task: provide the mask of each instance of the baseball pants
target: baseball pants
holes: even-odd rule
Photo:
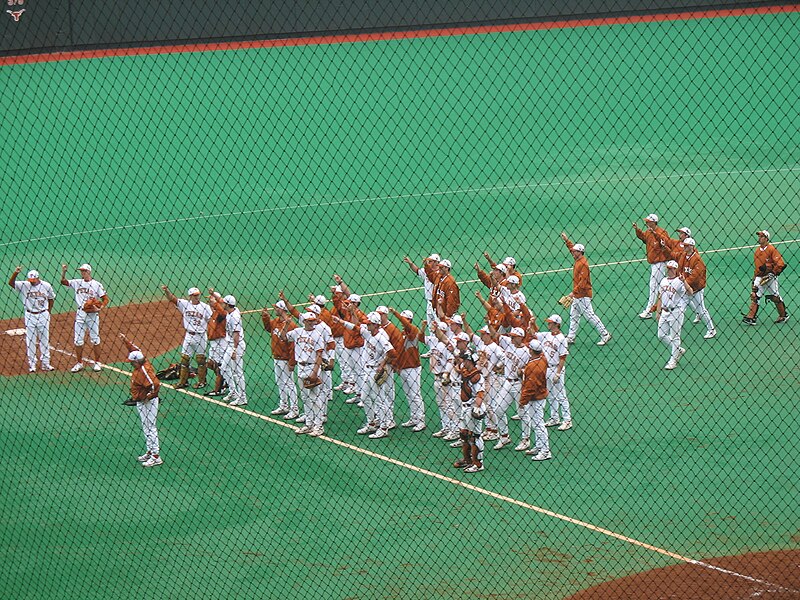
[[[556,420],[571,421],[571,416],[570,405],[566,394],[565,385],[565,378],[566,368],[563,369],[559,378],[554,381],[555,375],[557,370],[557,366],[549,366],[546,372],[548,393],[550,404],[550,418]],[[559,409],[560,408],[561,417],[559,420]]]
[[[289,361],[276,359],[274,362],[274,372],[276,384],[279,392],[279,409],[286,409],[295,413],[298,409],[298,399],[297,390],[293,375],[293,370],[289,368]]]
[[[549,451],[549,434],[545,425],[544,416],[545,404],[546,400],[533,400],[521,408],[522,423],[523,429],[523,437],[530,438],[532,432],[536,441],[531,445],[535,449]]]
[[[411,421],[416,424],[425,423],[424,405],[421,394],[421,367],[403,369],[399,371],[402,388],[408,402]]]
[[[448,397],[448,408],[452,417],[452,425],[451,430],[457,433],[462,404],[461,399],[461,377],[453,378],[451,373],[451,384],[447,387]]]
[[[311,428],[322,428],[325,415],[325,393],[324,384],[311,389],[301,386],[300,394],[302,399],[305,417],[305,425]]]
[[[684,318],[684,309],[675,309],[669,312],[662,311],[658,326],[658,337],[660,341],[670,348],[670,359],[676,361],[681,344],[681,334]]]
[[[343,355],[343,370],[347,372],[349,378],[345,380],[347,384],[354,389],[356,393],[360,394],[363,386],[363,347],[349,349],[345,347]]]
[[[496,404],[502,385],[503,377],[492,372],[488,377],[488,382],[486,390],[486,398],[485,402],[486,410],[486,429],[497,429],[497,423]]]
[[[26,349],[28,364],[31,369],[35,369],[37,362],[36,348],[38,342],[41,359],[41,363],[44,368],[50,365],[49,329],[51,316],[49,310],[38,314],[34,314],[26,311],[24,319],[26,332]]]
[[[649,293],[647,305],[642,312],[650,312],[651,307],[655,305],[659,295],[659,286],[661,281],[666,275],[666,262],[660,262],[649,265],[651,266],[651,271],[649,283]]]
[[[517,405],[521,394],[521,389],[522,385],[520,380],[513,380],[505,379],[502,384],[497,398],[494,411],[496,416],[499,435],[504,437],[509,435],[508,420],[506,413],[510,406],[513,404]]]
[[[364,370],[362,401],[364,405],[365,416],[368,424],[370,423],[377,424],[379,428],[388,430],[392,420],[392,416],[389,403],[390,398],[389,393],[389,383],[391,379],[379,386],[375,380],[377,369],[368,367]]]
[[[146,443],[146,449],[152,454],[160,454],[160,450],[159,441],[156,423],[159,405],[159,400],[157,397],[145,402],[140,402],[136,404],[137,410],[139,414],[143,432]]]
[[[582,298],[574,298],[570,310],[570,320],[569,331],[567,337],[570,340],[574,340],[577,334],[580,324],[581,317],[585,317],[591,326],[592,325],[602,337],[606,336],[608,332],[599,317],[595,314],[592,304],[592,299],[587,296]]]
[[[434,388],[437,404],[439,410],[441,425],[441,430],[446,431],[451,431],[457,428],[457,414],[452,410],[452,406],[449,400],[449,391],[450,385],[446,386],[441,383],[442,375],[435,375],[434,384]]]
[[[323,394],[323,417],[327,417],[329,403],[332,401],[333,391],[333,386],[332,371],[320,371],[320,378],[322,382]]]
[[[74,346],[84,346],[85,334],[88,332],[92,344],[96,346],[101,343],[99,330],[99,313],[87,313],[82,310],[78,310],[76,314],[74,329]]]
[[[351,382],[352,376],[349,363],[345,359],[345,354],[346,350],[344,346],[343,337],[335,337],[336,348],[335,349],[336,361],[340,366],[340,378],[342,383]]]
[[[231,344],[226,347],[221,366],[221,372],[223,377],[228,384],[231,397],[246,401],[246,388],[243,367],[243,358],[246,348],[245,344],[242,340],[236,352],[236,360],[232,359],[233,351],[233,345]]]
[[[692,309],[692,311],[698,315],[706,326],[708,332],[709,332],[715,329],[713,322],[707,309],[704,303],[704,290],[699,290],[693,295],[689,296],[688,307]]]
[[[181,353],[186,356],[202,355],[206,355],[207,339],[207,334],[205,333],[194,334],[187,331],[182,344]]]

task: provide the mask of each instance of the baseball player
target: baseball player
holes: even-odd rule
[[[153,467],[163,464],[163,460],[160,455],[160,446],[156,422],[158,413],[160,384],[153,367],[149,360],[145,357],[140,348],[131,342],[124,334],[120,333],[120,337],[125,344],[129,353],[128,360],[133,368],[131,379],[130,393],[131,399],[125,403],[135,403],[139,414],[146,445],[146,452],[136,459],[146,468]]]
[[[507,268],[505,264],[501,263],[495,264],[489,273],[482,270],[477,260],[473,265],[476,271],[478,278],[489,290],[489,299],[495,298],[500,296],[503,288],[507,285]]]
[[[98,373],[102,368],[100,361],[100,346],[99,311],[108,305],[109,299],[102,284],[92,277],[92,268],[88,263],[84,263],[78,269],[81,275],[80,279],[66,280],[67,264],[62,264],[61,284],[74,290],[77,307],[74,330],[74,343],[77,362],[70,370],[74,374],[84,369],[83,358],[83,347],[87,331],[93,346],[94,363],[92,370]]]
[[[228,392],[228,387],[222,375],[220,366],[224,357],[226,342],[225,344],[227,312],[221,294],[213,289],[209,288],[208,304],[212,311],[207,327],[208,351],[207,367],[215,373],[215,382],[214,389],[205,394],[210,397],[225,396]]]
[[[506,413],[511,405],[519,401],[521,389],[521,373],[530,358],[530,354],[525,344],[525,331],[518,327],[512,328],[508,335],[499,335],[493,327],[488,326],[491,334],[497,341],[504,354],[504,380],[501,386],[494,409],[497,419],[499,440],[493,449],[500,450],[512,443]],[[521,451],[529,448],[529,437],[526,438],[523,431],[523,437],[515,450]]]
[[[484,321],[487,325],[491,325],[495,330],[500,331],[504,328],[506,316],[506,308],[499,296],[485,300],[479,291],[475,291],[474,294],[486,311]]]
[[[429,349],[429,366],[434,378],[434,390],[440,417],[441,428],[431,435],[436,438],[443,438],[457,427],[457,416],[450,402],[449,388],[451,384],[450,366],[452,362],[452,355],[445,335],[443,342],[441,337],[436,335],[437,330],[443,334],[450,328],[444,321],[437,321],[431,325],[430,334],[425,336],[425,343]]]
[[[660,292],[656,303],[652,308],[658,319],[658,337],[671,351],[670,358],[664,368],[668,370],[673,370],[686,351],[681,345],[681,331],[683,324],[685,308],[688,302],[688,297],[695,292],[689,284],[678,276],[678,263],[673,260],[666,262],[667,275],[660,284]]]
[[[289,330],[289,320],[285,321],[279,335],[282,340],[294,343],[294,359],[297,366],[297,377],[304,382],[301,388],[301,394],[305,415],[305,424],[294,433],[300,435],[307,434],[313,437],[318,437],[324,434],[324,411],[325,393],[319,375],[321,371],[326,344],[324,337],[323,330],[317,328],[317,316],[311,312],[301,314],[301,327]]]
[[[381,327],[381,316],[375,312],[370,312],[367,316],[367,324],[361,324],[354,311],[350,321],[343,322],[344,327],[349,330],[358,328],[365,341],[364,350],[364,382],[362,400],[364,407],[366,424],[356,432],[361,435],[368,434],[370,439],[378,439],[388,437],[392,416],[389,404],[389,394],[387,383],[392,374],[388,370],[390,362],[395,358],[395,352],[388,335]]]
[[[442,436],[442,440],[454,442],[450,446],[460,447],[460,436],[458,430],[458,424],[461,407],[460,402],[461,376],[457,367],[458,363],[456,356],[459,352],[468,350],[470,336],[462,329],[463,321],[463,315],[455,315],[448,320],[449,326],[446,330],[439,328],[433,330],[435,337],[447,347],[447,364],[446,371],[449,384],[444,386],[446,409],[450,418],[450,429]]]
[[[200,300],[201,291],[194,286],[187,291],[188,300],[177,298],[165,284],[160,287],[169,301],[174,304],[182,315],[185,332],[185,336],[182,344],[179,381],[174,390],[188,388],[189,368],[190,360],[194,355],[198,368],[197,373],[198,381],[192,388],[201,389],[207,386],[207,379],[206,348],[208,341],[207,331],[212,312],[210,305]]]
[[[528,345],[531,356],[523,371],[523,381],[520,399],[520,404],[522,408],[523,426],[527,425],[529,432],[532,428],[535,435],[534,446],[525,452],[530,455],[535,462],[552,459],[549,443],[549,436],[544,420],[544,408],[548,393],[547,361],[543,354],[543,345],[538,339],[532,339]]]
[[[279,392],[279,403],[277,408],[271,411],[271,415],[284,415],[285,420],[295,419],[299,416],[297,390],[293,373],[295,364],[294,347],[292,342],[282,339],[280,335],[281,330],[285,328],[288,333],[298,327],[290,318],[287,307],[284,301],[280,300],[273,305],[276,314],[274,318],[270,316],[269,312],[266,308],[262,310],[262,323],[266,331],[270,332],[275,381]]]
[[[451,317],[457,312],[460,305],[460,299],[459,288],[454,278],[451,273],[451,262],[445,259],[439,262],[439,271],[440,277],[436,282],[432,294],[432,306],[439,320]]]
[[[504,363],[503,365],[504,354],[493,338],[488,326],[482,327],[476,335],[466,322],[465,329],[477,351],[478,357],[477,366],[484,377],[486,394],[484,405],[486,412],[486,425],[481,438],[485,441],[493,441],[499,438],[497,426],[496,403],[503,383]]]
[[[409,257],[405,256],[403,260],[416,275],[422,280],[426,304],[426,314],[428,323],[434,323],[436,320],[436,313],[434,310],[432,301],[434,288],[439,279],[440,275],[439,266],[441,259],[438,254],[432,254],[423,260],[422,267],[417,267]]]
[[[345,401],[349,404],[355,404],[363,401],[364,372],[364,350],[365,340],[361,333],[359,328],[349,328],[345,326],[343,341],[344,349],[344,359],[348,364],[351,379],[348,383],[348,389],[353,391],[354,396]],[[366,323],[367,317],[360,309],[361,297],[356,294],[350,294],[344,307],[347,319],[341,319],[342,323],[350,322],[354,318],[361,324]],[[334,318],[334,323],[338,322]]]
[[[517,276],[521,284],[523,280],[522,273],[517,268],[517,263],[514,257],[508,256],[501,262],[505,267],[505,272],[507,277],[513,275]],[[498,263],[495,263],[487,252],[482,253],[492,268],[494,269]]]
[[[243,357],[246,350],[246,346],[240,311],[237,307],[237,299],[231,295],[227,295],[222,299],[227,315],[225,329],[226,333],[225,340],[225,350],[221,365],[222,375],[229,386],[230,392],[224,399],[232,406],[242,406],[247,405],[246,386],[243,365]]]
[[[592,301],[593,293],[591,283],[591,279],[588,261],[585,256],[585,248],[583,244],[576,244],[570,241],[566,233],[562,232],[561,237],[574,259],[573,276],[573,289],[569,297],[573,298],[570,308],[570,323],[566,343],[570,344],[574,342],[579,328],[581,317],[585,317],[590,324],[595,327],[601,339],[597,342],[597,346],[604,346],[612,337],[600,319],[593,310]]]
[[[706,284],[706,267],[696,248],[696,243],[693,238],[687,237],[682,240],[683,253],[678,260],[680,277],[692,288],[694,293],[688,297],[688,305],[699,318],[703,321],[707,328],[704,339],[710,339],[716,336],[716,331],[710,315],[704,303],[704,291]]]
[[[403,350],[404,346],[404,336],[398,327],[388,320],[389,308],[385,306],[379,306],[374,310],[381,316],[381,327],[388,335],[395,353],[393,358],[390,362],[388,367],[390,376],[386,383],[391,417],[390,429],[395,428],[394,411],[395,406],[396,390],[393,374],[398,371],[396,362]]]
[[[344,355],[345,351],[344,344],[344,327],[340,324],[333,321],[332,317],[335,316],[345,320],[347,316],[343,310],[343,305],[346,299],[342,291],[341,286],[331,286],[331,300],[333,305],[330,311],[331,315],[331,320],[330,324],[336,347],[336,360],[340,366],[340,383],[332,389],[348,394],[355,393],[355,390],[349,388],[347,383],[351,378],[349,371],[349,365],[345,363]]]
[[[670,251],[672,259],[681,264],[681,261],[685,254],[685,248],[684,243],[687,238],[692,238],[692,230],[684,225],[676,230],[679,238],[675,239],[668,237],[663,238],[663,242]],[[701,315],[695,311],[695,316],[693,322],[696,324],[701,322]],[[678,270],[681,270],[680,265]]]
[[[754,260],[755,267],[751,295],[751,302],[749,312],[743,317],[743,322],[748,325],[756,325],[756,319],[761,297],[764,297],[775,304],[778,314],[778,318],[774,323],[779,324],[785,323],[789,318],[785,304],[779,292],[778,277],[787,266],[778,250],[770,242],[770,233],[766,230],[757,231],[759,246],[755,249]]]
[[[653,317],[651,307],[655,304],[661,280],[664,278],[666,261],[670,260],[671,252],[664,241],[668,236],[667,232],[662,228],[658,226],[659,217],[652,213],[644,219],[646,228],[642,230],[635,221],[633,225],[636,235],[646,245],[646,258],[651,267],[649,286],[649,294],[647,304],[644,309],[638,316],[643,319],[649,319]]]
[[[320,376],[322,383],[323,409],[323,423],[327,421],[328,407],[333,397],[332,371],[335,365],[335,341],[333,337],[331,328],[327,322],[322,319],[322,313],[323,309],[319,303],[314,302],[307,307],[307,311],[316,316],[316,323],[315,328],[322,332],[325,345],[322,357],[322,362]],[[329,312],[327,316],[332,318]]]
[[[38,341],[42,371],[54,371],[50,361],[49,330],[51,313],[54,302],[55,294],[51,284],[41,280],[39,272],[35,270],[30,270],[25,281],[15,281],[23,268],[19,265],[11,275],[8,285],[17,291],[22,301],[25,312],[24,319],[26,335],[26,351],[30,373],[35,373],[37,364],[36,346]]]
[[[421,391],[421,364],[419,352],[419,342],[425,340],[420,330],[413,323],[413,313],[409,310],[398,312],[390,306],[389,310],[393,316],[399,320],[402,326],[402,338],[403,342],[401,351],[395,361],[395,366],[400,377],[403,390],[408,402],[410,416],[409,420],[401,424],[402,427],[411,428],[415,433],[425,430],[425,411]]]
[[[459,430],[462,453],[462,458],[454,463],[454,467],[463,469],[465,473],[475,473],[484,470],[483,454],[484,442],[482,438],[483,428],[483,420],[485,416],[485,383],[480,371],[476,365],[479,357],[467,351],[461,351],[455,356],[458,363],[457,368],[461,377],[462,383],[459,390],[461,408],[459,424]]]
[[[531,321],[530,331],[533,335],[542,345],[543,352],[548,364],[547,378],[550,403],[550,419],[544,424],[548,427],[557,426],[559,430],[563,431],[571,429],[573,425],[570,407],[565,388],[565,374],[566,360],[569,353],[566,338],[561,331],[562,320],[560,316],[553,314],[545,321],[549,332],[539,332],[535,317]]]

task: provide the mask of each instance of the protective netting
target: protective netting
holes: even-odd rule
[[[0,305],[0,421],[4,461],[0,467],[0,595],[6,598],[647,598],[794,598],[800,596],[798,470],[796,267],[800,202],[800,14],[795,6],[710,9],[676,3],[641,12],[626,4],[520,8],[506,4],[205,6],[88,4],[9,0],[0,59],[1,139],[7,162],[0,183],[6,227],[0,253],[10,283]]]

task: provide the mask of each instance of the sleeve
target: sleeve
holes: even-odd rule
[[[139,351],[141,351],[139,347],[134,344],[129,340],[125,339],[124,342],[127,348],[128,352]]]
[[[637,237],[641,240],[646,243],[647,241],[646,232],[638,228],[635,231]]]
[[[177,307],[179,311],[183,314],[187,308],[187,305],[190,303],[186,300],[181,298],[178,298],[176,304]]]
[[[477,273],[479,279],[486,287],[491,289],[492,285],[491,280],[489,275],[481,269],[478,269]]]
[[[54,299],[56,295],[54,290],[52,286],[48,284],[47,295],[47,299]]]
[[[98,297],[101,298],[107,295],[107,293],[102,284],[98,282],[98,291],[97,289]]]
[[[774,272],[776,275],[780,275],[782,271],[786,268],[786,264],[782,256],[778,250],[773,247],[773,254]]]
[[[272,320],[269,316],[268,314],[262,314],[262,323],[265,331],[269,332],[273,329],[272,324]]]
[[[567,248],[568,248],[569,251],[571,251],[574,245],[574,244],[568,237],[565,241],[564,239]]]
[[[21,291],[24,285],[24,281],[15,281],[14,285],[14,289],[17,291]]]

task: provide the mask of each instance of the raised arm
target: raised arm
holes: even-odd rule
[[[334,273],[333,277],[334,281],[341,287],[342,293],[346,296],[350,296],[352,293],[350,289],[340,276]]]
[[[17,266],[15,270],[13,272],[8,282],[8,285],[13,288],[15,288],[15,285],[17,277],[23,268],[21,266]]]
[[[419,268],[408,256],[404,256],[403,261],[403,262],[407,264],[414,274],[416,274],[419,272]]]
[[[161,285],[160,287],[169,301],[175,305],[177,305],[177,298],[169,289],[167,285]]]
[[[60,283],[64,286],[70,286],[69,282],[66,278],[66,274],[68,267],[66,264],[62,264],[61,271],[61,276]]]

